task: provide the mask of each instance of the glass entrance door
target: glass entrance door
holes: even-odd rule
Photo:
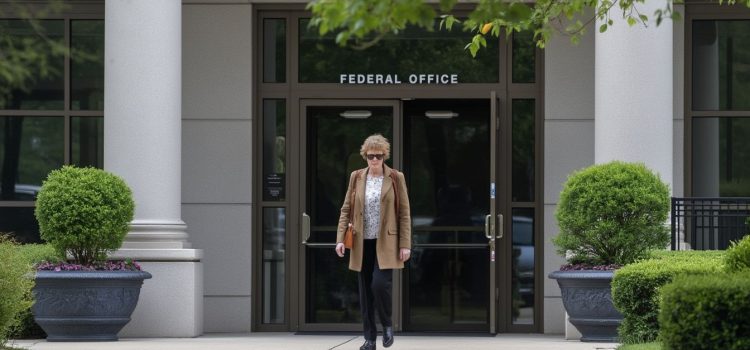
[[[302,101],[300,108],[302,116],[301,142],[303,146],[302,183],[303,192],[301,233],[303,238],[301,251],[300,330],[347,330],[358,331],[362,329],[357,286],[357,274],[348,269],[349,254],[348,249],[344,258],[339,258],[334,252],[337,225],[341,206],[343,202],[351,172],[367,166],[359,152],[362,143],[367,136],[378,132],[392,142],[392,158],[385,163],[392,167],[398,145],[394,142],[395,116],[399,115],[397,101]]]
[[[403,307],[405,331],[494,331],[494,255],[491,250],[494,246],[493,224],[494,210],[493,150],[495,123],[493,103],[488,99],[476,100],[417,100],[404,102],[403,110],[404,136],[404,168],[411,201],[413,254],[405,273]]]
[[[397,331],[496,332],[496,281],[501,274],[496,274],[495,243],[497,234],[495,162],[497,125],[495,96],[488,99],[381,101],[331,101],[311,100],[301,102],[301,189],[301,236],[299,308],[300,331],[362,330],[356,273],[348,270],[348,253],[342,260],[334,254],[337,222],[351,171],[367,166],[359,153],[362,140],[374,133],[381,133],[392,142],[391,157],[387,164],[403,171],[406,177],[411,206],[412,224],[412,257],[403,271],[394,273],[394,325]]]

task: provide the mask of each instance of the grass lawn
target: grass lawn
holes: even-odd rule
[[[629,344],[624,344],[619,347],[618,346],[618,350],[660,350],[661,348],[660,342],[651,342],[651,343]]]

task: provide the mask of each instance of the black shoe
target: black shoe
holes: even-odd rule
[[[376,345],[375,341],[367,340],[365,340],[365,342],[360,348],[360,350],[376,350]]]
[[[392,345],[394,341],[394,337],[392,327],[384,327],[382,342],[383,340],[383,345],[386,349]]]

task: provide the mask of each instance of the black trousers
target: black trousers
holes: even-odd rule
[[[359,288],[360,304],[363,321],[365,339],[375,341],[377,336],[377,326],[375,322],[375,312],[378,316],[383,327],[392,327],[392,269],[387,269],[381,270],[378,265],[376,251],[377,239],[365,239],[364,244],[362,268],[359,274]]]

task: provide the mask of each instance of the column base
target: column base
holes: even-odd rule
[[[138,303],[130,321],[118,335],[122,338],[174,337],[196,337],[203,334],[203,268],[201,260],[203,256],[203,251],[199,249],[121,249],[112,255],[112,258],[132,258],[141,264],[143,270],[152,274],[153,278],[144,282]]]
[[[130,225],[130,231],[126,237],[122,247],[124,249],[136,250],[153,249],[167,250],[176,249],[187,249],[192,247],[188,241],[187,225],[180,220],[134,220]]]

